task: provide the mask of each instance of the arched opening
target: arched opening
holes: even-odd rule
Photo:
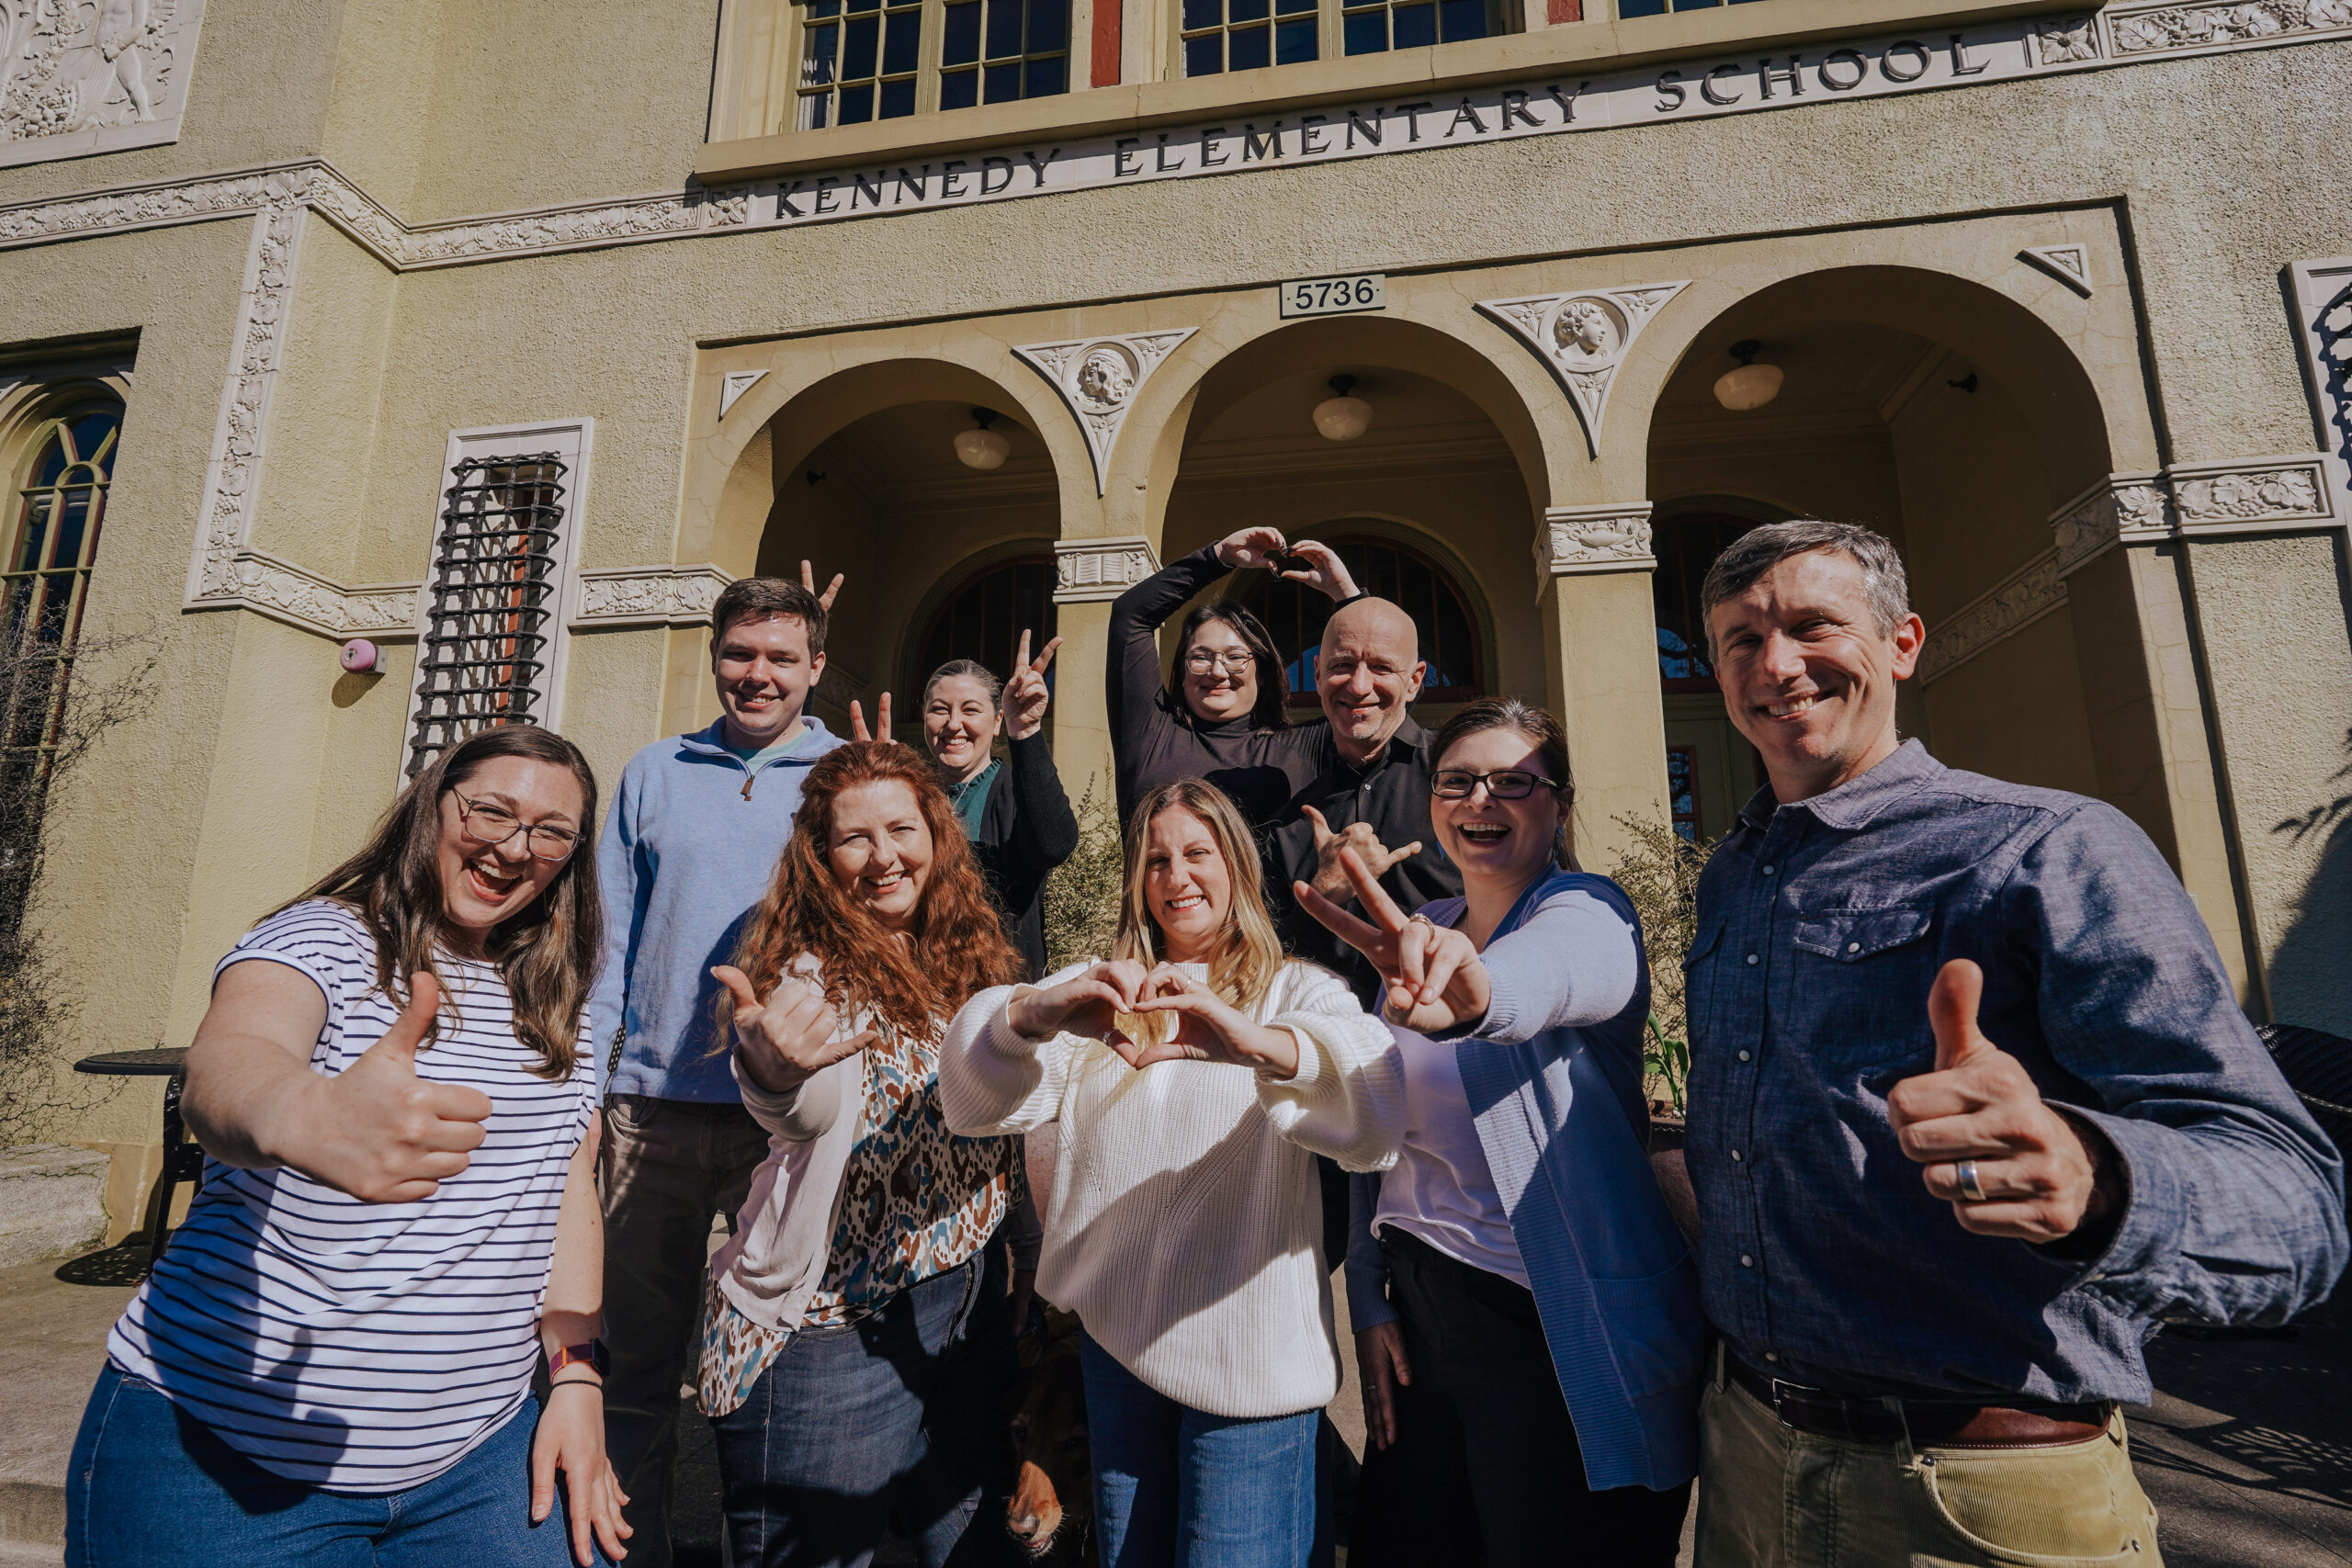
[[[862,367],[817,384],[787,401],[745,450],[737,468],[764,465],[771,498],[753,568],[762,574],[797,577],[800,560],[809,559],[820,581],[835,571],[847,579],[831,613],[825,676],[811,702],[812,712],[837,732],[846,732],[849,701],[861,698],[870,721],[879,694],[894,693],[894,728],[902,739],[918,737],[920,682],[946,659],[968,657],[1007,674],[1021,630],[1031,629],[1039,647],[1054,634],[1052,541],[1060,534],[1055,461],[1012,394],[967,368],[925,360]],[[984,426],[1006,443],[1001,461],[986,468],[971,467],[956,438]]]
[[[1648,437],[1660,641],[1670,766],[1690,780],[1687,830],[1713,837],[1726,829],[1756,783],[1752,753],[1732,730],[1706,665],[1696,589],[1715,552],[1751,525],[1798,515],[1861,523],[1889,536],[1902,550],[1930,641],[1918,675],[1899,693],[1899,723],[1950,764],[2025,783],[2102,795],[2085,682],[2096,675],[2077,658],[2075,612],[2054,571],[2020,611],[2011,585],[2048,565],[2052,510],[2107,471],[2107,446],[2098,400],[2079,363],[2047,326],[2003,296],[1957,278],[1903,268],[1857,268],[1795,278],[1745,299],[1698,333],[1660,394]],[[1716,381],[1737,364],[1735,344],[1785,373],[1779,394],[1761,407],[1735,411],[1717,399]]]
[[[1529,484],[1542,481],[1543,457],[1532,423],[1502,374],[1462,343],[1419,323],[1350,319],[1300,323],[1253,341],[1207,370],[1193,397],[1166,507],[1160,558],[1170,561],[1252,524],[1334,545],[1363,590],[1395,599],[1414,617],[1431,674],[1416,712],[1423,725],[1441,723],[1454,705],[1491,692],[1544,692],[1542,637],[1530,547],[1534,510]],[[1316,708],[1311,666],[1331,604],[1313,591],[1253,575],[1208,591],[1240,597],[1258,610],[1289,665],[1296,718],[1311,717]],[[1313,414],[1344,375],[1347,393],[1371,406],[1370,428],[1353,440],[1333,441],[1320,433]]]

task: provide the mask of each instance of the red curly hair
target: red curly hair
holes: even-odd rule
[[[929,759],[894,740],[845,743],[810,767],[791,834],[765,897],[753,912],[733,960],[764,998],[797,955],[807,953],[819,960],[828,1001],[840,1010],[868,1010],[901,1031],[925,1036],[978,990],[1023,979],[1026,966],[1004,934],[963,829]],[[932,869],[906,942],[896,941],[859,902],[847,896],[829,863],[834,802],[846,789],[895,780],[911,791],[933,843]]]

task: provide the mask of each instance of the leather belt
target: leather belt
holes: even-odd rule
[[[1883,1401],[1849,1398],[1763,1376],[1735,1356],[1725,1355],[1730,1379],[1777,1416],[1783,1425],[1808,1435],[1864,1443],[1909,1442],[1918,1448],[1992,1450],[2055,1446],[2089,1440],[2105,1433],[2114,1407],[2109,1402],[2004,1406],[1928,1400],[1902,1400],[1900,1416]]]

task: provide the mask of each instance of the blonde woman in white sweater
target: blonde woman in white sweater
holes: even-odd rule
[[[1147,795],[1128,828],[1125,891],[1113,960],[1065,969],[1037,987],[983,991],[958,1012],[943,1046],[939,1085],[948,1125],[964,1135],[1025,1133],[1057,1121],[1059,1137],[1038,1291],[1080,1315],[1104,1568],[1303,1568],[1316,1538],[1316,1421],[1340,1382],[1313,1153],[1361,1172],[1388,1168],[1402,1138],[1403,1077],[1390,1034],[1328,970],[1284,958],[1263,901],[1257,855],[1238,810],[1216,786],[1183,779]]]

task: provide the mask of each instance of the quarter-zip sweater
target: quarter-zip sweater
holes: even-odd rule
[[[809,765],[843,743],[813,716],[803,716],[804,733],[788,750],[752,766],[722,743],[723,719],[701,732],[665,739],[641,750],[626,766],[599,843],[598,866],[607,920],[603,965],[590,1002],[589,1023],[604,1091],[720,1103],[740,1099],[727,1053],[718,1049],[711,965],[729,962],[746,919],[765,893],[791,829]],[[601,1073],[617,1034],[627,1038],[618,1067],[605,1084]]]

